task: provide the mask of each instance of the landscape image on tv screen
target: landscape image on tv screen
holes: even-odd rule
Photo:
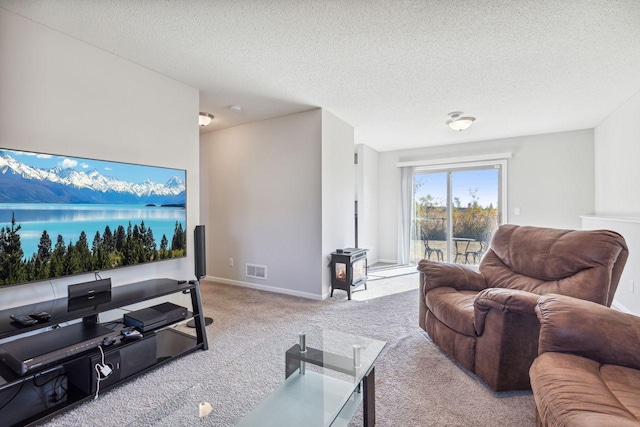
[[[0,149],[0,286],[4,286],[186,256],[186,170],[174,169],[5,149]]]

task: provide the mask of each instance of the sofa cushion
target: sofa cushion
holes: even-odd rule
[[[439,287],[450,287],[461,290],[479,291],[485,289],[486,285],[484,276],[478,272],[476,268],[472,266],[453,264],[431,261],[427,259],[422,259],[418,265],[417,270],[422,273],[420,277],[422,289],[426,292]]]
[[[612,365],[604,365],[592,360],[569,354],[548,352],[539,356],[532,365],[530,378],[538,411],[542,425],[594,427],[611,426],[640,426],[637,397],[640,392],[640,371]]]
[[[426,331],[436,345],[448,354],[452,356],[465,368],[472,372],[475,368],[476,341],[475,337],[465,335],[454,331],[437,319],[431,311],[427,310],[426,317]]]
[[[564,230],[504,225],[494,235],[491,246],[480,263],[479,270],[484,275],[487,287],[518,289],[536,294],[557,293],[595,302],[604,305],[610,306],[618,281],[621,269],[628,256],[628,252],[624,239],[617,233],[605,230],[587,231]]]
[[[477,291],[462,291],[448,287],[441,287],[426,292],[425,301],[428,308],[438,320],[456,332],[469,336],[475,336],[474,321],[474,299],[477,294]]]
[[[550,294],[539,298],[535,310],[540,321],[541,331],[539,337],[539,353],[550,352],[557,352],[568,353],[595,360],[604,365],[618,365],[640,369],[640,317],[630,314],[624,313],[590,302],[564,296]]]
[[[600,372],[605,383],[611,392],[616,398],[636,419],[640,420],[640,370],[638,370],[627,367],[616,365],[601,365]]]

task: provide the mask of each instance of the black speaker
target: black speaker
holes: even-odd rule
[[[68,298],[71,299],[89,296],[105,292],[110,292],[112,285],[110,277],[105,279],[96,280],[70,285],[68,287]]]
[[[205,225],[197,225],[194,230],[195,268],[195,274],[197,281],[206,276],[206,261],[205,238]],[[209,325],[213,323],[213,319],[209,317],[204,317],[205,325]],[[188,327],[195,328],[195,320],[193,319],[186,323]]]
[[[206,260],[205,237],[205,225],[197,225],[194,230],[195,267],[195,275],[198,280],[206,275]]]
[[[82,297],[79,297],[68,299],[68,312],[85,309],[98,306],[99,305],[111,302],[111,291],[107,292],[102,292]]]

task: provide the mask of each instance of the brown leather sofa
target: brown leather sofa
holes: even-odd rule
[[[495,391],[529,389],[529,369],[538,352],[539,323],[535,313],[536,302],[540,295],[548,293],[564,294],[610,306],[628,254],[624,239],[619,234],[609,231],[579,231],[505,225],[496,230],[491,244],[479,266],[479,271],[461,265],[438,263],[427,260],[420,261],[419,324],[439,347],[481,378]]]
[[[593,303],[559,295],[546,295],[539,299],[536,311],[541,324],[539,347],[539,354],[530,369],[531,383],[537,408],[537,426],[613,427],[640,426],[640,317],[619,312]]]

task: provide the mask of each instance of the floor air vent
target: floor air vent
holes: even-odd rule
[[[267,280],[267,267],[262,265],[246,264],[246,276],[248,277]]]

